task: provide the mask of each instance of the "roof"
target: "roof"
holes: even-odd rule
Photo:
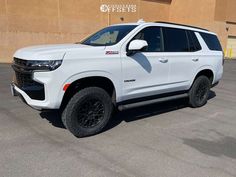
[[[188,27],[198,29],[206,31],[210,31],[209,30],[202,28],[194,26],[187,25],[175,23],[168,22],[156,21],[155,23],[169,24],[174,25]]]
[[[137,21],[139,22],[133,23],[125,23],[112,25],[112,26],[121,25],[132,25],[143,26],[148,25],[152,26],[150,25],[155,25],[159,24],[161,26],[176,28],[180,28],[188,30],[196,31],[201,32],[213,34],[215,35],[215,33],[211,32],[208,30],[203,28],[187,25],[174,23],[168,22],[156,21],[158,22],[146,22],[142,20]]]

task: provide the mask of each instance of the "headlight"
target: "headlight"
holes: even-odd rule
[[[47,60],[43,61],[39,60],[40,61],[34,60],[29,61],[31,60],[27,61],[27,67],[29,67],[33,70],[47,70],[51,71],[56,69],[62,64],[62,60]]]

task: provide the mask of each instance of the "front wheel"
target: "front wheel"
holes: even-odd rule
[[[211,85],[209,78],[205,76],[199,76],[194,82],[189,92],[189,103],[193,108],[200,107],[206,104],[207,102],[210,89]]]
[[[73,134],[77,137],[83,137],[93,135],[99,133],[107,124],[112,114],[113,110],[113,105],[110,97],[106,91],[100,88],[96,87],[90,87],[81,90],[73,96],[67,105],[62,114],[62,120],[66,128]]]

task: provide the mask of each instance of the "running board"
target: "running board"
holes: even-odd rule
[[[121,111],[128,109],[129,109],[142,106],[149,105],[151,104],[163,102],[177,99],[188,97],[188,93],[183,93],[185,94],[182,94],[171,96],[159,98],[150,100],[144,101],[133,103],[123,105],[119,105],[118,108]]]

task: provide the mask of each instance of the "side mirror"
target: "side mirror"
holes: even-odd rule
[[[132,41],[131,41],[128,47],[127,56],[130,56],[134,54],[139,51],[140,51],[146,47],[148,46],[148,45],[147,41],[143,40],[134,40]]]

